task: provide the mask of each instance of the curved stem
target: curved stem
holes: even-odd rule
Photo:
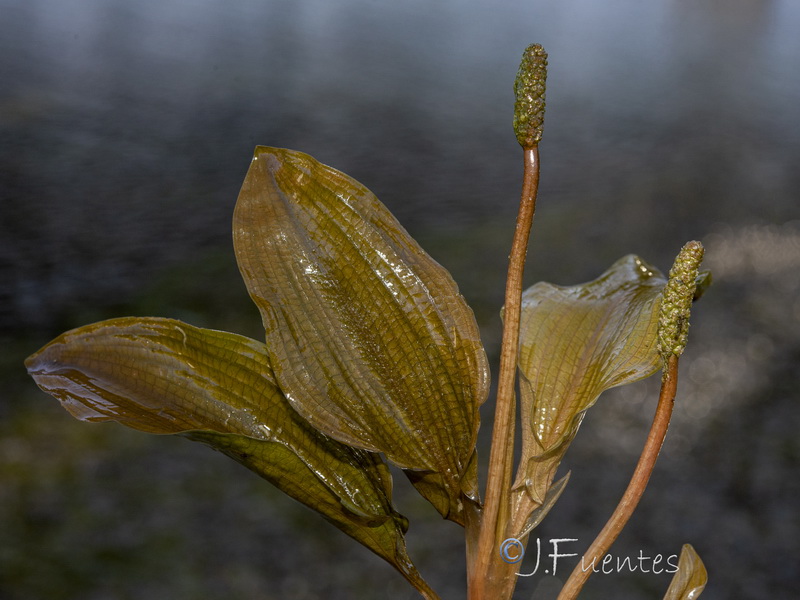
[[[492,565],[500,561],[498,546],[509,516],[509,497],[512,477],[516,403],[515,388],[519,335],[522,282],[530,232],[534,215],[539,176],[539,163],[538,146],[524,148],[524,173],[520,205],[509,262],[503,321],[503,331],[497,395],[485,501],[475,558],[476,564],[470,569],[469,600],[483,600],[497,597],[491,594],[493,588]]]
[[[611,517],[573,571],[560,593],[557,600],[574,600],[593,571],[592,567],[601,561],[635,510],[647,485],[666,435],[673,409],[678,377],[678,356],[673,354],[667,359],[658,404],[651,428],[641,455],[627,488]]]

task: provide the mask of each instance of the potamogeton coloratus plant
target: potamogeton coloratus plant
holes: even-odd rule
[[[503,555],[501,545],[511,538],[521,547],[564,490],[569,475],[553,480],[585,413],[603,391],[663,371],[662,391],[652,429],[628,490],[604,530],[583,556],[586,561],[603,558],[641,496],[663,440],[675,394],[678,358],[686,342],[690,304],[710,278],[698,272],[703,247],[695,241],[684,245],[668,278],[637,256],[624,256],[594,281],[566,288],[540,282],[523,293],[521,284],[539,177],[538,146],[543,127],[546,55],[539,45],[526,48],[516,83],[515,133],[523,149],[524,171],[520,209],[510,259],[503,319],[503,338],[487,485],[480,494],[476,450],[480,406],[489,395],[489,369],[474,316],[448,272],[428,256],[366,186],[296,150],[257,147],[234,211],[233,234],[236,257],[247,288],[263,319],[265,341],[196,327],[172,319],[125,317],[92,324],[64,333],[31,356],[25,364],[39,386],[59,400],[74,417],[89,421],[113,421],[150,433],[181,435],[224,452],[312,509],[391,564],[427,599],[437,598],[408,557],[404,538],[409,522],[392,506],[392,483],[387,461],[399,466],[422,496],[444,517],[465,529],[469,600],[511,599],[517,576],[516,566]],[[707,580],[702,562],[687,544],[666,599],[696,599]],[[559,598],[575,598],[589,573],[578,565]],[[517,383],[520,391],[521,458],[513,475]]]

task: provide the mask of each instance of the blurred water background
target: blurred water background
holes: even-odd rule
[[[505,268],[520,182],[520,152],[511,130],[512,84],[522,49],[536,40],[551,54],[540,197],[526,280],[572,284],[594,278],[619,257],[632,251],[665,270],[685,240],[702,239],[716,283],[695,310],[673,426],[642,506],[611,552],[617,556],[672,555],[690,541],[708,566],[711,581],[703,598],[789,598],[800,588],[799,380],[800,334],[800,4],[794,0],[404,1],[337,0],[0,0],[0,579],[0,599],[115,600],[416,598],[397,573],[327,524],[226,458],[185,440],[147,436],[112,425],[86,425],[73,420],[25,376],[22,359],[65,329],[126,314],[167,316],[260,338],[263,331],[237,272],[229,234],[232,209],[255,144],[299,149],[361,180],[383,200],[428,251],[451,271],[478,317],[492,363],[496,366]],[[573,477],[562,499],[537,533],[546,549],[550,538],[578,538],[563,551],[582,552],[603,524],[628,481],[653,411],[657,380],[608,393],[589,414],[565,462]],[[461,530],[437,517],[397,476],[397,504],[412,520],[408,544],[423,574],[446,600],[465,597]],[[637,573],[594,576],[582,598],[661,599],[670,577]],[[516,598],[548,598],[541,574],[520,581]],[[486,447],[492,410],[484,407],[481,446]],[[565,558],[556,577],[565,578],[574,563]]]

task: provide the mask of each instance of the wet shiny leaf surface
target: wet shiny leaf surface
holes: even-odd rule
[[[294,408],[317,429],[344,443],[384,454],[400,467],[413,471],[411,478],[442,514],[457,521],[462,494],[476,499],[476,483],[471,465],[479,422],[478,408],[488,394],[488,370],[475,319],[447,271],[430,258],[368,189],[351,178],[297,151],[258,147],[246,177],[234,214],[234,244],[240,268],[251,296],[261,311],[270,358],[279,385]]]
[[[115,421],[148,433],[179,434],[204,443],[234,458],[291,496],[321,513],[325,518],[397,567],[414,585],[425,586],[406,555],[403,537],[408,522],[391,507],[391,475],[378,455],[341,444],[314,430],[293,410],[275,383],[264,344],[235,334],[197,328],[175,320],[156,318],[120,318],[93,324],[63,334],[25,361],[29,372],[41,388],[55,397],[76,418],[89,421]]]
[[[694,600],[699,597],[706,585],[708,578],[707,571],[703,562],[690,544],[685,544],[682,549],[679,561],[678,570],[674,575],[671,583],[663,600]]]
[[[576,433],[585,412],[604,390],[644,378],[657,371],[660,363],[655,346],[660,295],[666,281],[660,272],[636,256],[630,255],[621,259],[596,280],[580,285],[565,287],[544,283],[535,284],[523,294],[519,365],[521,377],[524,464],[515,486],[525,485],[535,501],[542,502],[564,452]]]

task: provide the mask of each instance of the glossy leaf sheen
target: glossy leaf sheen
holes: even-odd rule
[[[428,256],[369,190],[350,177],[296,151],[258,147],[243,185],[234,215],[234,244],[239,266],[250,293],[262,314],[271,361],[278,382],[292,406],[318,430],[344,443],[384,454],[400,467],[418,472],[411,477],[421,483],[419,488],[445,516],[458,506],[462,492],[473,498],[477,495],[472,475],[461,481],[472,461],[479,420],[478,407],[488,394],[488,370],[475,319],[447,271]]]
[[[699,597],[706,585],[708,578],[707,571],[699,556],[690,544],[685,544],[682,548],[678,568],[665,595],[663,600],[694,600]]]
[[[565,287],[544,283],[535,284],[523,294],[519,365],[521,372],[523,435],[523,456],[527,459],[525,483],[537,501],[542,501],[564,451],[576,433],[584,413],[604,390],[641,379],[656,372],[660,363],[655,346],[660,295],[666,281],[660,272],[637,257],[630,255],[619,260],[598,279],[581,285]]]
[[[27,368],[39,386],[58,399],[75,418],[90,421],[116,421],[135,429],[158,434],[181,434],[226,453],[271,482],[291,496],[321,513],[329,521],[396,566],[414,585],[424,585],[405,554],[403,535],[408,522],[390,506],[391,478],[387,468],[377,455],[341,444],[315,431],[292,409],[275,383],[264,343],[233,334],[197,328],[175,320],[156,318],[120,318],[93,324],[63,334],[25,361]]]
[[[571,475],[571,471],[548,488],[543,502],[531,512],[523,529],[513,537],[521,538],[527,535],[541,523],[556,503],[565,489]]]

